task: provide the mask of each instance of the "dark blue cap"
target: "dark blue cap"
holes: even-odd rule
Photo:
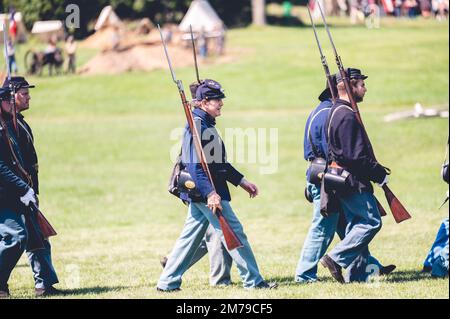
[[[10,89],[8,88],[0,88],[0,101],[7,100],[9,100],[11,98]]]
[[[368,78],[368,76],[362,74],[361,70],[354,68],[348,68],[344,71],[346,71],[347,76],[351,81],[352,79],[359,80],[364,80]],[[339,71],[336,75],[336,82],[338,83],[342,81],[342,78],[340,73]]]
[[[327,79],[326,87],[324,91],[320,94],[319,99],[322,102],[332,98],[332,92],[331,92]],[[335,94],[336,92],[335,96],[337,96],[336,90],[337,92],[336,85],[336,75],[334,74],[332,75],[331,76],[331,83],[333,87],[332,89]]]
[[[213,80],[209,79],[207,79],[199,86],[196,92],[196,97],[198,101],[206,100],[223,99],[226,97],[224,93],[224,91],[221,85],[217,82]]]
[[[13,76],[15,77],[11,77],[11,79],[6,78],[2,86],[4,88],[9,88],[11,83],[14,85],[16,90],[22,89],[25,88],[32,88],[36,87],[34,85],[30,85],[24,77],[18,76]]]

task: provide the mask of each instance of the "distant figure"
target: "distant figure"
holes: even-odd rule
[[[77,45],[75,41],[73,36],[69,36],[67,39],[65,46],[65,50],[67,55],[68,55],[68,65],[67,72],[75,74],[76,72],[76,55]]]
[[[49,75],[51,76],[53,73],[53,68],[55,68],[57,73],[60,74],[60,69],[63,64],[64,60],[63,55],[61,49],[57,47],[57,43],[58,39],[56,36],[52,36],[49,40],[47,45],[43,53],[43,57],[42,57],[40,62],[41,66],[41,74],[42,72],[42,67],[48,64],[49,68]]]
[[[351,24],[354,24],[359,23],[364,21],[365,16],[362,10],[363,5],[362,2],[363,1],[354,0],[350,0],[350,20]]]
[[[286,25],[290,25],[291,23],[293,4],[289,1],[284,1],[282,5],[283,9],[283,19]]]
[[[419,0],[420,6],[420,10],[423,17],[428,18],[431,16],[431,0]]]
[[[348,11],[348,6],[345,0],[337,0],[337,4],[339,8],[340,15],[341,17],[345,16],[347,11]]]
[[[119,49],[120,45],[121,38],[120,35],[120,30],[118,26],[114,26],[113,31],[113,33],[111,37],[111,48],[113,51],[117,51]]]
[[[162,30],[163,36],[166,42],[167,43],[171,43],[173,36],[173,32],[171,27],[167,26],[165,26]]]
[[[417,15],[418,4],[416,0],[405,0],[404,4],[405,10],[407,10],[408,17],[411,18],[415,18]]]
[[[432,9],[435,15],[437,20],[440,21],[446,20],[448,16],[449,6],[449,1],[447,0],[433,0],[432,3]]]
[[[47,45],[44,51],[45,54],[54,54],[56,52],[57,48],[57,43],[56,45],[57,40],[53,37],[48,40]]]
[[[150,20],[149,18],[143,18],[139,23],[137,30],[137,34],[140,35],[145,35],[149,34],[154,27],[154,26]]]
[[[401,17],[402,15],[402,9],[403,1],[401,0],[394,0],[394,16],[397,17]]]
[[[12,40],[10,39],[8,39],[7,46],[8,51],[8,55],[9,65],[8,65],[10,72],[16,74],[18,73],[18,69],[15,56],[15,50],[16,52],[15,46]]]
[[[204,59],[207,58],[208,54],[208,49],[207,42],[206,33],[204,28],[203,27],[198,37],[198,41],[199,53],[200,57]]]
[[[16,23],[15,16],[16,12],[14,8],[12,8],[10,12],[10,16],[9,31],[10,38],[11,38],[14,44],[16,41],[18,29],[17,21]]]
[[[216,51],[219,56],[224,55],[226,38],[226,32],[225,27],[223,23],[221,23],[216,26],[215,31],[217,32],[216,39]]]

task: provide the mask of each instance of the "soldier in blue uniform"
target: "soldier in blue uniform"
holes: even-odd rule
[[[221,241],[220,234],[215,231],[213,226],[210,224],[206,232],[205,236],[195,254],[189,266],[189,269],[191,267],[204,257],[205,255],[209,254],[210,266],[210,276],[209,281],[211,286],[227,286],[232,284],[231,275],[232,259],[225,246]],[[201,84],[202,83],[195,82],[190,85],[190,89],[192,97],[192,104],[195,109],[201,105],[197,100],[196,93]],[[168,258],[164,256],[160,261],[163,268],[166,266]]]
[[[323,257],[320,261],[330,272],[334,279],[341,283],[355,281],[364,281],[366,277],[367,267],[370,255],[369,250],[369,244],[382,227],[381,217],[374,194],[371,182],[375,182],[382,186],[388,181],[386,169],[372,158],[362,125],[358,121],[357,116],[352,109],[341,75],[337,74],[336,79],[339,98],[331,109],[326,125],[329,151],[329,159],[350,173],[347,179],[346,190],[337,194],[346,222],[345,238],[328,254]],[[367,77],[359,69],[348,68],[347,72],[353,96],[356,102],[362,102],[367,90],[364,81]],[[346,269],[349,276],[345,279],[342,273],[342,268]]]
[[[311,180],[311,164],[307,172],[307,186],[306,193],[313,205],[313,220],[301,251],[295,275],[295,281],[299,283],[311,283],[317,281],[317,273],[319,260],[323,257],[332,241],[336,232],[341,240],[345,237],[345,220],[342,214],[336,212],[326,217],[322,216],[320,212],[320,201],[321,185]],[[319,158],[326,160],[328,157],[328,146],[326,136],[326,123],[328,116],[333,104],[331,91],[327,82],[327,87],[319,96],[320,103],[308,118],[305,128],[304,141],[304,159],[310,163]],[[380,270],[380,274],[385,275],[389,274],[396,268],[394,265],[382,266],[376,258],[370,256],[368,263],[376,265]],[[336,96],[336,76],[333,75],[331,81],[333,85],[333,89]]]
[[[244,246],[228,252],[237,266],[245,288],[276,288],[277,284],[268,284],[261,275],[251,248],[241,224],[230,205],[231,198],[227,183],[229,182],[235,186],[241,186],[252,198],[258,196],[258,188],[247,180],[227,161],[225,147],[215,128],[216,118],[220,116],[225,96],[219,83],[212,80],[206,80],[197,90],[197,100],[201,103],[193,112],[195,123],[198,129],[215,187],[215,192],[197,157],[190,129],[186,126],[182,149],[182,162],[187,168],[201,196],[200,201],[195,201],[186,194],[182,194],[182,198],[189,202],[188,214],[183,231],[177,241],[157,284],[157,291],[169,292],[180,290],[183,275],[189,267],[209,225],[212,225],[225,245],[225,241],[218,218],[213,212],[217,209],[221,209],[222,213]]]
[[[18,140],[23,160],[24,166],[23,167],[31,177],[32,181],[32,186],[38,202],[39,188],[39,183],[38,172],[39,170],[37,154],[34,145],[34,138],[32,130],[21,113],[29,109],[30,94],[29,89],[36,87],[28,83],[24,77],[11,77],[11,81],[7,79],[3,85],[4,88],[8,88],[11,82],[13,84],[16,89],[15,101],[18,114],[17,117],[19,133]],[[51,250],[51,246],[49,240],[44,240],[45,249],[38,250],[33,252],[27,251],[27,255],[34,275],[35,285],[35,293],[37,297],[48,296],[64,293],[52,286],[59,282],[56,272],[52,263]]]
[[[24,216],[24,206],[29,206],[31,202],[36,202],[34,192],[27,182],[20,177],[17,172],[18,165],[23,165],[23,160],[18,141],[12,122],[13,107],[10,103],[10,90],[1,88],[0,93],[1,106],[0,107],[0,298],[8,298],[9,294],[8,283],[10,275],[27,246],[28,236]],[[12,152],[14,152],[14,158]]]

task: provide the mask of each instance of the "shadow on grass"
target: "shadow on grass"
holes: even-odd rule
[[[291,285],[298,286],[305,286],[313,284],[330,283],[336,282],[333,278],[329,277],[322,277],[317,280],[319,281],[308,283],[299,283],[295,281],[294,276],[290,276],[288,277],[275,277],[267,278],[266,281],[271,282],[276,282],[281,286],[293,286]]]
[[[410,282],[433,279],[430,274],[422,273],[418,270],[407,270],[405,271],[394,271],[391,275],[385,276],[381,276],[384,282],[389,283],[393,283]],[[281,286],[304,285],[337,283],[332,277],[328,276],[324,277],[320,277],[317,282],[309,283],[299,283],[295,282],[293,276],[289,277],[283,276],[285,277],[273,277],[266,279],[269,282],[277,282]]]
[[[89,287],[73,289],[65,289],[63,290],[64,294],[64,296],[74,296],[81,295],[96,294],[100,294],[110,292],[116,292],[129,288],[129,287],[120,286],[112,287],[105,287],[98,286],[94,287]]]
[[[410,282],[415,281],[428,280],[433,279],[430,274],[426,273],[423,273],[418,270],[409,270],[405,271],[396,271],[387,277],[386,278],[386,282],[393,282],[391,283],[400,282]],[[440,279],[435,279],[438,280]]]

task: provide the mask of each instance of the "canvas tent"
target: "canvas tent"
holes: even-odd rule
[[[120,26],[121,22],[120,18],[117,15],[114,11],[112,7],[113,6],[106,6],[101,12],[97,21],[94,28],[96,32],[97,31],[103,28],[114,26]]]
[[[42,40],[47,41],[55,37],[59,40],[64,40],[65,34],[64,27],[62,21],[56,20],[52,20],[48,21],[38,21],[34,23],[31,33],[39,36]]]
[[[224,28],[223,22],[217,14],[216,12],[207,0],[194,0],[185,16],[179,26],[179,30],[183,32],[189,32],[191,24],[194,32],[200,32],[203,28],[205,32],[210,33],[217,31],[218,28]]]

